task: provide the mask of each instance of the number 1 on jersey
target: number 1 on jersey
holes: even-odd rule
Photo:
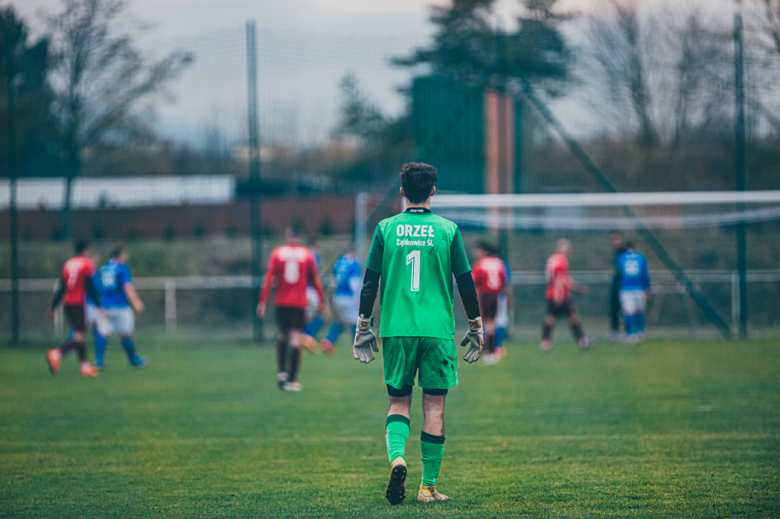
[[[420,283],[420,274],[421,252],[420,250],[414,250],[407,255],[406,260],[406,265],[412,264],[411,287],[411,291],[419,291]]]

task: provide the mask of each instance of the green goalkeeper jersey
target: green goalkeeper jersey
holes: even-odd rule
[[[368,258],[366,268],[381,274],[381,310],[380,337],[428,337],[452,340],[455,331],[453,308],[453,275],[457,277],[471,270],[465,251],[461,235],[456,223],[432,214],[428,209],[410,208],[405,212],[380,222],[376,228]]]

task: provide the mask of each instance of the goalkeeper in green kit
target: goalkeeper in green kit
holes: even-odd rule
[[[407,200],[407,211],[380,222],[376,228],[367,262],[360,302],[360,310],[352,356],[364,363],[371,362],[378,351],[377,339],[371,329],[371,314],[381,281],[381,324],[380,335],[383,339],[384,378],[389,395],[390,407],[386,421],[386,441],[391,470],[386,497],[391,504],[399,504],[404,500],[407,469],[405,449],[410,430],[410,409],[415,378],[422,389],[423,425],[421,434],[422,480],[417,500],[421,502],[446,501],[450,499],[435,489],[443,457],[445,437],[443,416],[447,391],[457,384],[457,352],[454,341],[453,288],[452,279],[454,275],[469,321],[469,331],[460,344],[469,347],[463,359],[471,363],[479,359],[483,342],[483,332],[477,296],[459,229],[454,223],[430,213],[430,198],[435,194],[436,170],[428,164],[413,163],[403,166],[401,195]]]

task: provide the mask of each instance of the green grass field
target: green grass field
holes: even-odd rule
[[[387,405],[380,360],[365,367],[350,358],[343,344],[336,358],[305,356],[302,377],[304,393],[280,393],[275,387],[273,349],[229,342],[196,349],[176,340],[141,336],[138,350],[151,356],[152,368],[138,372],[127,369],[120,347],[114,342],[107,358],[108,370],[96,379],[81,379],[74,358],[65,359],[60,377],[49,376],[42,350],[0,349],[0,517],[474,517],[607,517],[780,518],[780,342],[649,342],[641,346],[603,345],[587,353],[561,342],[549,355],[541,355],[534,344],[509,345],[507,359],[497,366],[460,364],[460,385],[448,395],[445,456],[438,488],[453,498],[449,503],[422,505],[414,501],[419,478],[420,392],[416,389],[408,456],[410,468],[407,502],[392,508],[383,497],[389,467],[384,444],[384,421]]]

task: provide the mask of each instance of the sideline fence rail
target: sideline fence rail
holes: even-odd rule
[[[134,285],[139,290],[164,290],[164,321],[166,331],[172,332],[178,329],[177,308],[178,290],[252,289],[252,276],[202,276],[146,277],[134,278]],[[731,309],[731,325],[738,325],[740,297],[737,270],[691,270],[688,274],[696,284],[724,284],[729,286]],[[676,294],[685,297],[685,288],[677,282],[670,272],[663,270],[651,271],[653,293],[661,297],[667,294]],[[612,271],[573,271],[572,276],[576,281],[588,285],[609,285],[612,280]],[[20,279],[19,290],[23,292],[53,292],[58,281],[52,278],[46,279]],[[512,273],[512,286],[540,287],[545,285],[544,273],[516,271]],[[747,282],[752,283],[780,283],[780,269],[762,269],[747,271]],[[697,325],[693,310],[686,303],[685,307],[692,327],[692,335],[696,334]],[[11,288],[11,280],[0,280],[0,292],[9,292]],[[332,276],[324,276],[323,281],[326,288],[332,288],[336,286]],[[61,333],[62,319],[55,319],[55,333]]]

